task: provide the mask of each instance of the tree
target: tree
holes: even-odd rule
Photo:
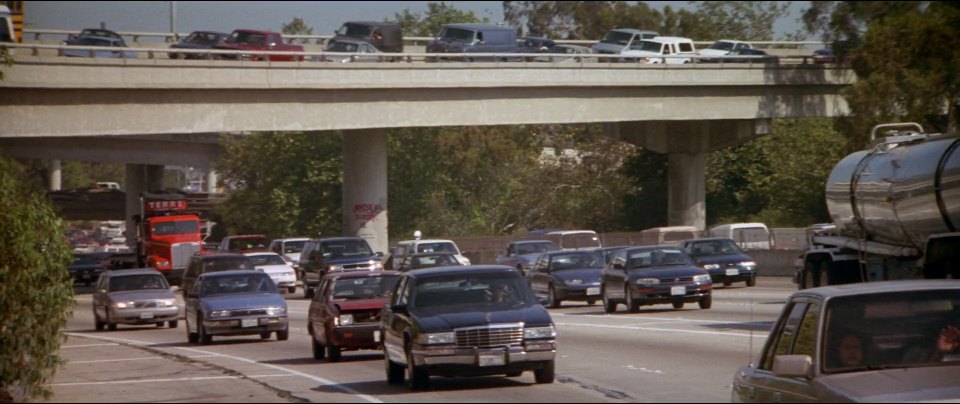
[[[688,14],[681,14],[679,34],[697,40],[710,40],[724,38],[732,38],[748,41],[755,41],[772,40],[774,36],[773,26],[777,19],[788,15],[789,2],[763,1],[696,1],[691,3],[695,8],[695,12]]]
[[[440,31],[443,25],[454,23],[490,23],[487,17],[479,18],[471,11],[462,11],[444,2],[436,3],[431,2],[427,4],[427,10],[425,15],[422,19],[419,13],[412,13],[408,8],[399,13],[395,13],[395,20],[401,27],[404,36],[429,37],[436,36]]]
[[[14,394],[21,400],[39,397],[49,398],[51,393],[45,385],[49,382],[63,361],[57,354],[62,341],[66,339],[63,330],[71,313],[73,301],[72,278],[65,269],[70,264],[72,257],[65,236],[65,226],[43,195],[18,181],[12,161],[0,157],[0,258],[0,313],[0,401],[12,401]]]
[[[523,27],[531,34],[567,39],[591,39],[602,38],[611,28],[634,28],[655,30],[661,25],[662,15],[642,1],[632,4],[622,1],[582,1],[576,2],[554,1],[504,1],[505,22],[511,25]]]
[[[283,24],[281,32],[285,35],[313,35],[313,28],[306,25],[302,18],[296,17],[289,23]],[[310,40],[302,37],[300,40],[300,44],[307,44]],[[295,40],[291,39],[287,41],[292,44]]]

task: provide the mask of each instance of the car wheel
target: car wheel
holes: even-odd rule
[[[803,289],[808,289],[817,287],[817,281],[814,277],[814,268],[812,262],[808,262],[805,264],[805,268],[802,274],[803,280],[802,278]]]
[[[604,287],[601,291],[602,300],[605,312],[608,313],[612,313],[616,312],[617,308],[617,303],[612,301],[607,298],[607,294]]]
[[[198,333],[194,332],[190,332],[189,325],[189,322],[187,322],[188,325],[185,327],[187,331],[188,342],[192,344],[195,344],[199,342],[199,337]]]
[[[708,293],[708,294],[699,300],[698,304],[701,309],[710,309],[712,305],[712,293]]]
[[[543,367],[534,371],[535,377],[535,382],[538,384],[549,384],[554,382],[555,378],[555,360],[551,360],[544,362]]]
[[[111,322],[109,315],[108,313],[105,323],[106,322],[107,329],[110,331],[116,331],[117,329],[117,323],[115,323]]]
[[[560,308],[562,301],[562,299],[557,299],[555,290],[553,285],[550,285],[548,292],[548,302],[551,308]]]
[[[731,286],[732,282],[730,281],[723,281],[722,283],[724,287],[728,287]]]
[[[407,351],[407,365],[405,370],[406,386],[412,390],[422,390],[427,388],[429,383],[429,375],[427,371],[424,367],[419,367],[415,366],[414,358],[412,352],[408,346]]]
[[[305,291],[305,298],[310,299],[312,299],[315,293],[315,290],[312,288],[306,286],[304,287]]]
[[[157,324],[155,324],[157,328],[162,328],[164,326],[164,322],[162,321],[158,322],[155,323]]]
[[[404,367],[390,360],[386,347],[384,347],[384,360],[385,368],[387,379],[388,384],[394,384],[392,385],[401,384],[404,382]]]
[[[264,332],[261,332],[260,335],[261,339],[265,340],[270,338],[272,333],[268,331]]]
[[[95,328],[97,331],[101,331],[104,329],[105,325],[96,314],[94,314],[95,324]]]
[[[212,343],[212,336],[208,334],[203,324],[202,317],[198,316],[197,323],[200,345],[207,345]]]
[[[521,371],[513,371],[515,372],[510,372],[506,373],[506,377],[518,377],[522,375],[524,373]]]
[[[626,288],[625,286],[626,304],[629,312],[634,313],[639,312],[639,303],[634,298],[632,289],[628,285]]]
[[[321,360],[325,359],[326,353],[325,347],[318,341],[316,336],[311,336],[312,344],[312,351],[314,359]]]
[[[327,354],[329,362],[339,362],[342,356],[342,351],[341,347],[332,345],[327,345]]]
[[[178,320],[172,320],[168,322],[169,328],[173,329],[178,327]]]
[[[586,302],[588,306],[592,306],[596,304],[597,300],[595,299],[588,299]]]
[[[285,329],[276,332],[278,341],[285,341],[289,339],[289,329]]]
[[[296,292],[296,287],[294,286],[292,287],[288,287],[287,290],[289,294],[295,294]]]
[[[751,276],[746,282],[747,287],[752,287],[756,286],[756,276]]]
[[[684,302],[680,301],[674,301],[676,302],[672,302],[673,308],[676,309],[682,309],[684,305]]]

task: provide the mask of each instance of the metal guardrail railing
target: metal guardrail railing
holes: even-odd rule
[[[794,48],[799,49],[810,46],[823,47],[827,44],[822,41],[746,41],[759,48]],[[158,38],[167,43],[172,43],[188,36],[190,33],[127,32],[117,32],[120,36],[132,38],[132,42],[139,42],[139,38]],[[79,34],[79,31],[71,30],[37,29],[24,29],[24,35],[33,35],[35,41],[41,41],[44,35],[51,36],[63,37]],[[284,39],[289,43],[304,40],[321,44],[325,44],[334,35],[284,35]],[[424,45],[435,39],[434,37],[403,37],[404,43],[416,46]],[[598,42],[598,40],[578,40],[557,39],[553,40],[559,44],[566,44],[579,45],[588,47]],[[693,41],[696,46],[708,46],[715,41]]]
[[[765,67],[778,64],[810,64],[814,59],[814,55],[766,56],[751,56],[745,55],[725,56],[673,55],[648,57],[618,54],[556,54],[534,53],[373,53],[262,51],[245,51],[210,49],[139,48],[32,44],[14,44],[3,45],[13,50],[14,59],[20,49],[29,50],[31,56],[40,56],[41,50],[56,51],[58,56],[63,56],[65,51],[87,51],[86,57],[102,57],[106,53],[116,54],[116,59],[158,59],[158,55],[167,55],[161,59],[172,59],[169,54],[192,55],[194,60],[229,60],[256,61],[276,57],[290,58],[303,62],[358,62],[362,63],[393,62],[437,62],[441,61],[464,62],[492,62],[555,63],[589,65],[616,65],[620,66],[639,65],[676,66],[683,65],[731,65],[742,66],[761,65]],[[128,57],[129,54],[137,54],[135,58]],[[669,63],[678,60],[682,62]]]

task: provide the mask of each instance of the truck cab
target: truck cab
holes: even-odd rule
[[[187,201],[178,195],[150,194],[145,193],[141,198],[142,212],[137,219],[137,257],[139,266],[155,268],[163,274],[171,284],[179,284],[183,273],[193,255],[202,252],[202,241],[200,219],[198,215],[187,210]]]
[[[304,46],[284,43],[282,33],[274,32],[244,29],[238,29],[233,31],[229,37],[221,43],[214,46],[215,49],[226,50],[257,51],[283,51],[304,52]],[[303,61],[303,55],[273,55],[259,54],[251,52],[237,55],[229,54],[219,55],[222,59],[261,61],[265,60],[274,61]]]

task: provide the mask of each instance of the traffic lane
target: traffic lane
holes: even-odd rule
[[[215,337],[212,345],[201,346],[187,343],[183,324],[177,329],[124,326],[113,332],[93,332],[93,321],[89,302],[80,301],[69,326],[75,331],[114,342],[139,345],[165,353],[182,357],[193,356],[195,360],[248,376],[256,376],[268,371],[290,374],[296,377],[276,377],[260,381],[292,397],[313,401],[359,402],[394,402],[419,401],[428,402],[473,401],[481,402],[506,401],[604,402],[612,400],[601,393],[559,383],[548,385],[535,385],[531,371],[515,378],[497,377],[463,378],[431,378],[431,389],[423,392],[412,392],[401,386],[391,386],[386,383],[382,354],[376,351],[344,352],[343,361],[336,363],[314,360],[311,353],[310,338],[306,330],[306,312],[310,301],[288,299],[291,325],[290,339],[286,341],[260,341],[259,336]],[[564,369],[558,368],[558,375],[563,375]]]

